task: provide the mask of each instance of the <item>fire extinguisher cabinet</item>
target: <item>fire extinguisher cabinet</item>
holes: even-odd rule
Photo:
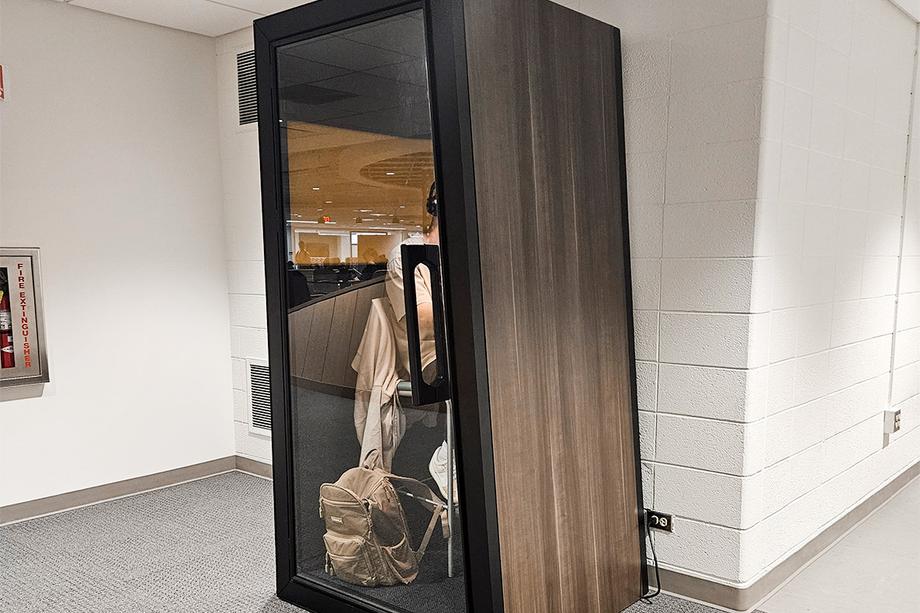
[[[621,611],[647,590],[641,499],[626,193],[620,44],[618,29],[545,0],[319,0],[254,22],[269,342],[278,595],[311,611],[573,613]],[[359,467],[385,477],[399,506],[354,487],[349,471]]]

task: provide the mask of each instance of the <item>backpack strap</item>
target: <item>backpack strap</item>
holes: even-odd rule
[[[443,537],[447,539],[450,535],[447,506],[445,502],[426,485],[415,479],[401,476],[390,473],[385,473],[386,477],[395,485],[400,487],[425,508],[432,512],[432,516],[427,527],[426,531],[418,548],[415,552],[419,561],[424,554],[439,519],[441,524]]]
[[[417,561],[421,561],[429,543],[434,530],[440,517],[443,526],[446,519],[442,512],[436,512],[433,513],[421,542],[415,553]]]

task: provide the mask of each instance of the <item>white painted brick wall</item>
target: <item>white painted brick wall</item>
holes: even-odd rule
[[[231,336],[231,353],[234,367],[233,385],[236,450],[238,454],[265,462],[271,463],[270,438],[249,432],[249,412],[246,390],[246,358],[267,360],[266,316],[257,130],[256,125],[238,126],[236,54],[253,48],[251,31],[247,29],[220,37],[217,46],[219,108],[226,244],[229,259],[228,263]]]
[[[759,420],[765,412],[768,370],[764,368],[752,369],[731,369],[662,363],[659,367],[658,402],[658,412],[711,418],[734,422],[751,422]]]
[[[764,344],[753,342],[769,328],[769,314],[662,312],[660,317],[660,357],[663,362],[741,368],[751,368],[764,365],[767,352]]]
[[[664,258],[742,257],[751,256],[754,248],[754,223],[756,206],[754,201],[740,201],[738,202],[714,202],[710,203],[670,205],[665,207],[660,242],[662,249],[660,253]],[[634,181],[633,177],[629,176],[627,181]],[[629,221],[633,227],[632,216]]]
[[[920,278],[918,259],[903,259],[897,297],[903,177],[915,26],[885,0],[732,2],[668,3],[579,1],[568,4],[623,28],[631,229],[636,271],[636,327],[643,437],[654,435],[655,445],[642,441],[646,498],[678,515],[675,534],[655,536],[665,566],[739,585],[749,583],[920,456],[913,424],[919,422]],[[905,431],[883,450],[879,412],[887,405],[896,297],[898,301],[895,398],[905,413]],[[903,253],[920,256],[920,198],[911,196]],[[911,187],[920,196],[920,162]]]
[[[662,310],[677,311],[742,313],[752,312],[752,281],[754,277],[753,271],[756,260],[748,258],[716,259],[707,258],[705,259],[665,259],[660,264],[661,268],[660,283],[661,288],[660,305]]]
[[[920,248],[920,234],[913,230],[908,216],[902,253],[900,237],[916,31],[916,24],[886,0],[848,0],[844,2],[771,0],[768,9],[763,119],[761,156],[776,160],[760,164],[761,195],[776,185],[775,196],[757,201],[754,251],[771,262],[772,287],[764,427],[766,440],[763,496],[757,521],[741,541],[739,583],[749,584],[920,457],[915,398],[920,394],[920,312],[920,299],[913,298],[920,276],[913,260],[904,256]],[[883,448],[882,415],[893,383],[893,401],[911,416],[900,435]],[[896,301],[901,332],[894,339]],[[894,373],[890,364],[893,338],[896,342]]]
[[[656,468],[655,492],[657,505],[681,517],[706,517],[709,522],[719,526],[737,529],[749,529],[759,518],[759,508],[751,504],[762,496],[763,481],[759,475],[749,478],[667,464],[659,464]],[[692,491],[695,495],[687,496]]]

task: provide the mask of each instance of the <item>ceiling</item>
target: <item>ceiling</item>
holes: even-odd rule
[[[431,142],[427,139],[412,139],[314,124],[287,122],[286,127],[286,157],[289,212],[293,221],[305,221],[328,215],[340,227],[375,225],[394,229],[417,230],[425,221],[425,202],[434,174]]]
[[[425,34],[421,10],[417,10],[280,47],[277,52],[281,119],[415,139],[431,139],[425,49]]]
[[[305,4],[307,0],[57,0],[68,4],[78,6],[135,20],[213,37],[218,36],[250,26],[252,21],[260,17]]]
[[[424,29],[420,11],[414,11],[284,46],[277,50],[280,117],[284,122],[288,197],[292,221],[304,223],[327,216],[341,229],[346,226],[358,229],[372,225],[387,229],[416,230],[426,221],[425,204],[434,173],[428,98]]]

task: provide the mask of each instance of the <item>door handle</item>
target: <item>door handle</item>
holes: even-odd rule
[[[439,247],[435,245],[420,244],[412,245],[403,244],[401,248],[404,294],[406,309],[407,334],[412,390],[412,401],[415,406],[432,404],[449,399],[450,395],[449,379],[447,375],[447,359],[444,320],[444,307],[441,286]],[[430,272],[434,334],[436,375],[431,382],[426,382],[423,376],[415,272],[419,265],[425,265]]]

